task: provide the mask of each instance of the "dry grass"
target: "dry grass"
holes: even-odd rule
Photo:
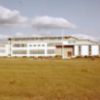
[[[91,58],[81,59],[81,58],[70,60],[34,60],[25,58],[25,59],[18,58],[12,59],[14,58],[0,58],[0,100],[100,100],[100,59],[98,58],[94,60],[89,59]]]

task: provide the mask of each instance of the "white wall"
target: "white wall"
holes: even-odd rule
[[[4,50],[5,52],[4,53],[0,52],[0,56],[8,56],[9,48],[8,44],[5,44],[5,47],[0,47],[0,50]]]
[[[87,56],[85,55],[89,56],[89,46],[88,45],[84,45],[82,46],[81,47],[81,55],[83,56]],[[91,56],[98,55],[99,55],[99,45],[92,45],[91,48]],[[79,55],[79,46],[77,45],[75,46],[74,47],[74,55],[77,56]]]
[[[55,56],[55,54],[47,54],[47,50],[54,50],[57,49],[53,46],[51,47],[47,47],[47,43],[41,43],[37,42],[39,43],[35,43],[29,42],[31,43],[24,43],[27,44],[27,47],[13,47],[13,44],[17,44],[15,43],[16,42],[12,43],[11,47],[12,49],[11,48],[12,52],[11,50],[11,56],[20,56],[18,57],[25,56],[29,56],[27,57],[34,56]],[[30,54],[29,51],[31,50],[44,50],[45,52],[45,54]],[[27,54],[13,54],[13,50],[27,50]],[[22,42],[18,43],[18,44],[22,44]],[[37,45],[36,46],[35,48],[33,45]],[[44,44],[46,46],[42,46]],[[32,47],[29,46],[32,45],[32,46]],[[38,46],[39,44],[40,46]]]
[[[86,45],[96,44],[97,43],[87,40],[77,40],[75,44]]]
[[[68,45],[68,41],[63,41],[63,45]]]
[[[81,46],[81,55],[84,56],[88,56],[89,54],[89,46]]]
[[[91,55],[99,55],[99,46],[97,45],[95,45],[91,47]]]
[[[78,46],[74,46],[74,55],[77,56],[79,55],[79,46],[77,45]]]
[[[13,56],[55,56],[55,54],[47,54],[47,50],[50,49],[56,50],[56,47],[55,46],[49,47],[47,47],[47,43],[52,43],[50,42],[55,43],[61,43],[62,45],[62,40],[56,40],[58,41],[54,40],[56,41],[49,40],[48,41],[46,40],[45,40],[41,41],[43,40],[39,41],[33,41],[29,40],[31,41],[14,41],[10,42],[13,43],[10,45],[13,45],[15,43],[21,44],[20,43],[22,44],[23,43],[27,44],[28,46],[27,47],[23,48],[24,47],[20,48],[15,48],[11,46],[11,50],[27,50],[28,52],[28,54],[23,55],[19,55],[15,54],[17,55],[11,54]],[[89,47],[87,46],[92,45],[93,45],[91,49],[92,53],[90,54],[95,55],[99,55],[99,49],[98,45],[94,45],[94,43],[90,41],[86,40],[86,41],[79,40],[81,41],[79,41],[75,39],[74,43],[72,42],[71,43],[68,41],[72,39],[68,39],[69,40],[64,41],[66,40],[63,41],[63,45],[74,45],[74,54],[75,56],[79,56],[79,45],[81,45],[81,54],[82,56],[89,55]],[[29,50],[34,50],[35,49],[44,49],[45,50],[45,54],[29,54]],[[45,44],[45,47],[39,46],[41,47],[36,46],[38,47],[30,47],[29,45],[32,44],[33,45],[34,44],[38,44],[36,45],[40,44],[43,45],[41,44]],[[71,40],[73,41],[74,39]],[[12,51],[11,52],[12,54]]]

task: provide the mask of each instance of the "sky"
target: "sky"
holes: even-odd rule
[[[67,36],[73,36],[79,38],[86,39],[90,39],[99,42],[100,40],[100,0],[0,0],[0,41],[5,40],[9,37],[27,37],[46,36],[61,36],[62,28],[64,31],[64,35]]]

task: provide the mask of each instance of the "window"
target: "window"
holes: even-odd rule
[[[75,43],[75,40],[69,40],[68,43]]]
[[[27,44],[13,44],[13,47],[27,47]]]
[[[60,37],[58,37],[58,40],[62,40],[62,38]]]
[[[68,41],[68,43],[71,43],[71,41]]]
[[[27,51],[25,50],[13,50],[13,54],[27,54]]]
[[[72,42],[75,43],[75,40]]]
[[[5,44],[0,44],[0,47],[5,47]]]
[[[15,41],[19,41],[21,39],[14,39]]]
[[[29,46],[32,47],[32,45]]]
[[[20,47],[20,44],[13,44],[13,47]]]
[[[0,50],[0,53],[5,53],[5,50]]]
[[[30,50],[30,54],[45,54],[45,51],[43,50]]]
[[[55,45],[62,45],[62,43],[55,43]]]
[[[53,43],[48,43],[47,46],[50,47],[56,45]]]
[[[46,44],[42,44],[43,48],[45,45]]]
[[[42,45],[38,44],[38,48],[39,47]]]
[[[26,47],[26,44],[23,44],[20,46],[25,47]]]
[[[47,50],[47,53],[50,54],[54,54],[55,52],[55,50]]]
[[[36,47],[35,43],[33,46],[34,47]]]

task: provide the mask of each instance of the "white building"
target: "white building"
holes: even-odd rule
[[[9,43],[9,56],[14,57],[20,57],[25,56],[29,57],[38,56],[36,57],[43,56],[57,56],[55,55],[63,56],[63,58],[75,57],[80,56],[95,56],[100,55],[100,48],[99,44],[93,41],[87,40],[78,39],[70,36],[66,36],[68,37],[63,37],[63,40],[62,37],[41,37],[25,38],[10,38],[8,39]]]
[[[4,43],[0,43],[0,56],[4,56],[2,57],[8,56],[9,50],[8,44]]]

